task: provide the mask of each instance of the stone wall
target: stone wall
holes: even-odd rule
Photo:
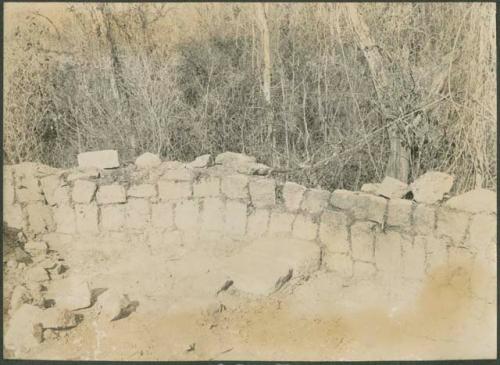
[[[4,166],[4,220],[9,226],[21,229],[32,239],[44,239],[48,234],[73,235],[102,235],[110,232],[141,233],[167,246],[172,235],[180,234],[194,241],[227,237],[244,240],[251,240],[266,236],[280,236],[315,242],[322,251],[322,269],[335,272],[347,280],[379,279],[393,281],[420,282],[444,265],[455,264],[481,267],[481,280],[491,286],[490,295],[494,296],[496,284],[496,193],[478,190],[432,204],[418,203],[414,200],[398,198],[387,199],[373,192],[330,191],[308,188],[292,182],[281,183],[269,176],[270,169],[247,156],[229,153],[217,156],[215,165],[210,166],[210,158],[203,156],[189,164],[174,161],[134,164],[116,169],[80,168],[63,170],[32,163]]]

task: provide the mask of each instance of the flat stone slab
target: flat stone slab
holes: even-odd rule
[[[236,289],[255,295],[269,295],[276,291],[288,280],[309,274],[318,269],[320,261],[320,251],[319,246],[312,242],[294,239],[264,238],[255,241],[230,258],[222,265],[224,273],[233,281]]]
[[[102,150],[100,151],[96,151],[86,152],[78,154],[78,164],[80,168],[93,167],[104,169],[116,168],[119,167],[119,163],[118,154],[116,150]]]

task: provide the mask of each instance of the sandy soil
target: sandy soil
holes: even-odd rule
[[[343,283],[335,274],[319,270],[306,280],[291,282],[280,291],[267,297],[252,297],[232,287],[216,295],[217,288],[224,283],[225,276],[218,270],[220,260],[232,255],[248,243],[228,240],[183,243],[160,253],[139,236],[124,243],[121,235],[103,241],[88,239],[61,253],[69,265],[71,275],[86,275],[93,289],[110,288],[121,291],[139,303],[135,312],[125,318],[112,322],[101,320],[94,306],[78,311],[85,318],[76,328],[60,332],[58,337],[48,338],[37,348],[21,356],[26,359],[75,360],[340,360],[478,358],[496,357],[496,306],[468,296],[465,289],[468,285],[467,273],[452,266],[440,269],[427,282],[417,285],[408,285],[404,292],[388,294],[385,288],[369,282]],[[7,271],[6,281],[14,281]]]

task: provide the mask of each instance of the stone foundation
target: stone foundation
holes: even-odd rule
[[[111,170],[91,168],[63,170],[32,163],[4,166],[4,220],[9,226],[21,229],[31,238],[43,239],[57,235],[90,235],[101,236],[114,232],[130,235],[144,234],[157,237],[163,245],[170,245],[170,238],[178,234],[197,238],[226,237],[249,240],[264,236],[297,239],[311,242],[321,250],[321,265],[325,270],[335,272],[349,282],[364,280],[390,280],[400,278],[414,282],[421,282],[444,264],[483,266],[492,281],[496,283],[496,210],[492,210],[492,204],[476,205],[462,201],[471,195],[475,201],[485,196],[482,192],[466,194],[433,204],[428,204],[402,199],[388,199],[373,193],[338,190],[331,193],[321,189],[310,189],[292,182],[281,183],[270,177],[242,174],[237,171],[261,171],[261,169],[242,169],[234,159],[226,164],[200,168],[179,162],[169,161],[147,168],[140,168],[133,165]],[[478,295],[489,295],[488,301],[494,300],[495,291]],[[242,162],[245,166],[256,163],[250,158]],[[491,198],[496,200],[496,193],[486,192]],[[426,188],[419,184],[419,193]],[[215,161],[226,161],[223,157]]]

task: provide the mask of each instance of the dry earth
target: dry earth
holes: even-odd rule
[[[83,315],[83,321],[73,329],[58,332],[57,336],[46,336],[40,345],[15,357],[29,359],[74,360],[343,360],[473,358],[495,357],[496,310],[495,306],[473,298],[465,293],[467,273],[451,264],[434,272],[422,286],[403,285],[406,290],[388,295],[386,289],[370,282],[344,283],[334,274],[321,269],[301,280],[291,280],[275,293],[265,296],[249,296],[233,285],[217,294],[226,281],[225,268],[228,261],[251,243],[226,239],[191,241],[185,237],[158,254],[140,234],[135,239],[117,234],[91,238],[70,245],[66,242],[50,242],[70,268],[64,276],[81,276],[88,280],[95,296],[108,289],[126,293],[137,305],[131,314],[119,320],[108,321],[99,316],[95,305],[77,312]],[[8,268],[4,267],[4,309],[8,303],[10,291],[22,275],[22,268]],[[285,246],[290,243],[283,239],[279,244]]]

